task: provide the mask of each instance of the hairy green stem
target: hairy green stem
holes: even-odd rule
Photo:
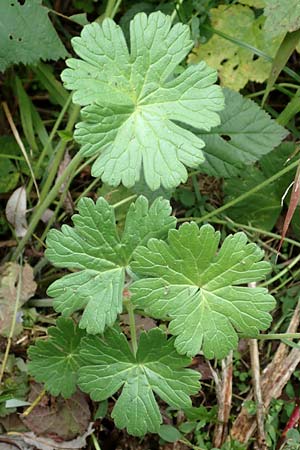
[[[136,199],[137,195],[135,194],[134,194],[130,196],[125,198],[126,199],[123,199],[116,203],[111,206],[115,209],[116,209],[121,206]]]
[[[282,270],[275,275],[275,276],[268,280],[262,283],[260,283],[260,287],[268,286],[279,279],[291,270],[300,260],[300,253],[298,256],[293,259],[293,261]]]
[[[62,192],[58,202],[55,209],[54,213],[48,222],[46,226],[40,239],[40,245],[36,248],[39,249],[41,245],[44,245],[44,242],[47,236],[49,230],[53,224],[54,223],[59,211],[61,208],[68,194],[68,192],[69,186],[71,182],[71,177],[67,182],[65,186],[64,191]]]
[[[179,7],[182,5],[183,1],[184,0],[178,0],[173,11],[171,15],[171,20],[173,23],[175,19],[177,14],[178,14]]]
[[[40,203],[45,199],[56,176],[58,171],[59,165],[63,157],[67,143],[63,140],[61,140],[57,147],[56,154],[52,162],[50,171],[47,177],[40,196]],[[66,126],[65,131],[71,132],[77,120],[80,110],[80,106],[76,105],[78,106],[71,108],[71,113]]]
[[[136,355],[138,346],[137,345],[136,327],[135,324],[134,310],[133,306],[130,300],[128,299],[129,300],[125,300],[124,303],[128,312],[129,318],[130,333],[131,337],[132,349],[135,357]]]
[[[105,17],[112,18],[112,20],[117,12],[122,0],[108,0],[107,3],[104,15]]]
[[[191,443],[191,442],[184,438],[180,438],[178,442],[180,442],[184,444],[188,447],[194,450],[204,450],[203,448],[195,445]]]
[[[260,334],[255,338],[262,340],[272,340],[291,339],[300,339],[300,333],[272,333],[268,334]]]
[[[238,229],[244,229],[252,232],[261,234],[277,240],[281,240],[282,236],[278,234],[264,230],[260,228],[235,222],[228,218],[227,220],[215,219],[212,220],[213,223],[224,225],[231,229],[237,228]],[[295,246],[300,247],[300,242],[297,241],[293,239],[286,237],[283,240],[283,241]]]
[[[92,433],[91,436],[95,450],[101,450],[101,448],[96,438],[94,433]]]
[[[50,133],[49,137],[43,149],[42,150],[38,160],[35,167],[35,173],[37,174],[40,168],[43,161],[49,150],[54,137],[66,113],[66,112],[70,105],[72,98],[72,94],[70,94],[69,97],[66,102],[59,114]],[[32,185],[32,179],[31,179],[28,187],[29,191],[31,191]]]
[[[299,165],[299,159],[291,164],[269,178],[263,182],[245,193],[230,201],[224,205],[201,217],[197,218],[191,217],[185,218],[181,218],[176,221],[181,222],[192,220],[198,223],[204,222],[213,217],[244,200],[253,194],[259,191],[281,177]]]

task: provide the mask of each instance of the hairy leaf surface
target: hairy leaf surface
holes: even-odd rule
[[[190,362],[189,358],[179,355],[174,348],[174,338],[167,340],[165,333],[156,327],[147,333],[141,333],[137,354],[134,356],[129,346],[125,335],[113,329],[107,330],[103,338],[96,336],[88,336],[83,342],[81,353],[84,363],[79,372],[79,386],[85,392],[89,393],[93,400],[101,401],[113,395],[122,387],[122,391],[112,411],[112,415],[118,428],[126,428],[129,434],[141,436],[148,432],[157,433],[162,419],[154,393],[171,406],[178,408],[183,408],[191,406],[189,395],[196,394],[199,389],[199,373],[185,368]]]
[[[55,281],[48,289],[48,295],[55,297],[54,308],[65,315],[69,315],[77,310],[85,309],[79,324],[81,328],[86,328],[87,332],[94,334],[103,332],[105,327],[113,325],[118,315],[122,310],[122,300],[126,268],[129,264],[134,250],[139,245],[145,245],[149,239],[155,237],[164,238],[170,228],[174,228],[176,219],[170,216],[171,210],[169,202],[160,198],[156,199],[150,207],[146,198],[140,196],[135,203],[131,204],[128,211],[122,236],[120,237],[117,231],[114,210],[103,198],[99,198],[96,204],[89,198],[83,198],[78,205],[79,214],[73,216],[74,228],[63,224],[61,231],[51,230],[48,235],[46,256],[55,266],[71,269],[78,269],[73,273],[69,274]]]
[[[22,63],[25,64],[32,64],[37,63],[40,59],[45,60],[55,60],[68,55],[54,28],[48,16],[49,10],[41,4],[43,0],[25,0],[24,4],[17,0],[1,0],[0,5],[0,39],[1,43],[0,52],[0,71],[3,71],[12,64]]]
[[[82,362],[79,353],[79,348],[81,340],[85,333],[76,326],[72,319],[61,317],[57,319],[56,326],[48,328],[49,339],[46,341],[38,341],[35,345],[30,347],[28,353],[31,360],[28,365],[30,374],[34,376],[36,381],[44,383],[46,390],[55,396],[61,395],[67,399],[75,392],[77,383],[78,370]]]
[[[132,300],[139,308],[143,308],[147,314],[159,318],[170,318],[169,331],[176,336],[175,345],[179,353],[193,356],[202,349],[206,357],[211,358],[215,357],[222,358],[232,349],[236,348],[239,333],[255,337],[259,331],[267,328],[272,320],[269,312],[274,306],[274,298],[263,288],[250,288],[239,285],[262,279],[270,270],[269,263],[262,261],[263,253],[254,243],[247,244],[246,234],[242,233],[227,236],[220,250],[218,251],[220,236],[210,225],[205,225],[200,228],[194,223],[182,225],[178,230],[170,230],[168,243],[155,239],[150,240],[147,247],[141,247],[134,252],[135,259],[131,266],[140,275],[148,278],[135,281],[131,288],[133,295]]]
[[[161,185],[169,190],[187,179],[187,171],[185,166],[196,167],[204,161],[202,150],[204,143],[201,138],[184,128],[180,123],[199,129],[208,130],[220,122],[217,112],[223,108],[224,100],[220,88],[214,84],[217,78],[215,70],[210,69],[204,62],[191,66],[176,77],[174,71],[190,50],[193,44],[190,38],[189,26],[178,23],[172,27],[171,18],[158,11],[147,16],[143,13],[137,14],[130,23],[130,53],[121,29],[112,19],[105,19],[101,25],[95,23],[85,26],[80,36],[72,40],[73,47],[80,59],[69,59],[66,64],[70,67],[63,72],[62,77],[66,87],[74,91],[74,102],[87,107],[82,110],[83,123],[78,124],[75,137],[82,146],[81,151],[84,156],[99,155],[92,168],[92,175],[101,176],[103,181],[115,186],[122,182],[127,187],[133,186],[140,178],[142,169],[147,184],[153,190],[158,189]]]
[[[220,114],[221,120],[221,124],[213,129],[209,132],[199,134],[206,144],[204,152],[206,160],[200,169],[207,174],[219,177],[229,178],[236,175],[245,169],[245,165],[248,165],[258,160],[264,155],[268,153],[275,147],[279,145],[288,132],[274,120],[254,102],[251,100],[244,98],[238,93],[228,89],[224,89],[225,99],[225,108]]]

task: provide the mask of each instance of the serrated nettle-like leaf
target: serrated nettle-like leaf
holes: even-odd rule
[[[162,419],[154,393],[171,406],[178,408],[185,408],[191,406],[191,401],[189,396],[197,393],[199,389],[199,373],[185,367],[190,363],[190,359],[177,353],[174,347],[174,338],[168,340],[164,332],[158,328],[154,328],[147,333],[143,332],[140,337],[137,353],[135,357],[130,348],[125,335],[114,329],[108,329],[103,337],[95,336],[88,336],[83,342],[81,353],[84,363],[79,372],[79,386],[85,392],[89,393],[92,399],[96,401],[102,401],[113,395],[122,387],[122,391],[112,411],[112,415],[118,428],[126,428],[129,434],[141,436],[148,432],[157,433]]]
[[[190,67],[175,77],[173,72],[185,57],[193,45],[188,26],[180,23],[172,26],[171,18],[158,11],[147,16],[143,13],[137,14],[130,23],[130,53],[121,29],[112,19],[105,19],[101,25],[95,23],[85,26],[80,36],[72,40],[73,47],[80,59],[69,59],[66,64],[70,67],[62,72],[62,78],[67,88],[74,91],[74,102],[86,107],[82,110],[83,123],[78,123],[75,138],[82,146],[81,151],[84,156],[99,155],[92,168],[92,175],[101,177],[103,181],[115,186],[122,182],[126,187],[132,187],[140,178],[142,169],[147,185],[153,190],[158,189],[161,185],[169,190],[187,179],[187,167],[196,167],[204,161],[202,150],[204,143],[202,139],[186,129],[184,125],[207,131],[220,123],[217,112],[223,108],[224,101],[221,89],[214,84],[217,78],[216,71],[212,70],[203,62]]]
[[[85,335],[85,331],[79,329],[72,319],[60,317],[56,323],[56,327],[51,327],[48,329],[49,339],[46,341],[39,341],[34,345],[30,347],[28,352],[30,360],[28,367],[30,374],[33,375],[36,381],[44,383],[46,390],[55,396],[61,395],[67,399],[75,392],[77,383],[78,371],[82,363],[82,360],[79,351],[81,340]]]
[[[77,269],[78,271],[67,275],[54,282],[48,289],[48,295],[55,297],[54,304],[55,309],[65,315],[69,315],[78,310],[84,309],[80,323],[80,327],[86,329],[88,333],[96,334],[104,332],[105,326],[112,326],[122,309],[122,302],[125,276],[125,272],[130,263],[133,251],[140,245],[145,245],[149,239],[155,237],[162,238],[166,237],[169,229],[175,227],[176,219],[170,215],[171,209],[168,201],[159,198],[154,201],[150,207],[146,198],[141,196],[129,207],[122,236],[119,236],[116,226],[114,210],[102,197],[95,204],[91,199],[83,198],[78,205],[79,214],[73,216],[74,227],[63,225],[61,231],[51,230],[48,235],[46,256],[55,266],[71,269]]]
[[[264,155],[270,152],[275,147],[279,145],[283,139],[287,136],[288,132],[274,120],[253,101],[243,97],[238,93],[226,88],[223,90],[225,97],[225,108],[220,114],[221,120],[221,124],[208,132],[203,132],[199,133],[206,145],[204,151],[206,161],[201,167],[202,171],[212,176],[229,178],[238,174],[245,169],[245,165],[249,165],[258,160]]]
[[[251,288],[239,285],[262,279],[270,270],[269,263],[262,261],[263,251],[255,244],[247,242],[246,234],[242,233],[227,236],[218,252],[220,235],[211,225],[205,225],[200,228],[194,223],[182,225],[178,230],[169,231],[168,243],[155,239],[150,240],[147,247],[139,247],[134,254],[135,259],[131,265],[132,269],[145,278],[134,282],[130,289],[133,295],[132,302],[152,316],[158,318],[170,318],[169,331],[176,336],[175,346],[179,353],[193,356],[201,350],[207,358],[222,358],[232,349],[236,348],[238,340],[238,333],[255,337],[259,331],[267,328],[272,320],[269,311],[275,306],[274,298],[263,288]]]
[[[0,54],[0,71],[4,71],[8,67],[13,64],[23,63],[24,64],[36,64],[40,59],[45,60],[55,60],[67,56],[67,52],[59,38],[48,16],[49,9],[42,5],[42,0],[26,0],[22,3],[17,0],[1,0],[0,5],[0,15],[1,19],[0,36],[1,43]],[[33,23],[38,25],[33,32]]]

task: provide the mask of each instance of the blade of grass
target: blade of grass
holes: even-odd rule
[[[55,199],[59,193],[61,185],[73,174],[78,166],[82,159],[80,152],[78,152],[67,167],[66,169],[46,196],[39,204],[35,210],[31,218],[26,235],[21,239],[15,251],[13,256],[13,260],[16,260],[21,253],[34,232],[37,225],[45,211],[49,206]]]
[[[281,235],[271,232],[269,232],[260,228],[254,227],[250,225],[247,225],[239,223],[232,221],[229,217],[225,217],[226,220],[219,219],[215,219],[211,220],[211,222],[223,225],[234,231],[238,229],[241,230],[246,230],[255,233],[261,234],[268,237],[273,238],[277,240],[279,240],[283,237]],[[297,241],[293,239],[285,237],[284,241],[290,244],[300,248],[300,242]],[[190,218],[190,220],[197,220],[197,218]]]
[[[41,201],[43,201],[47,195],[52,184],[56,176],[58,169],[60,163],[63,157],[67,143],[62,138],[56,148],[56,153],[51,163],[51,167],[45,182],[41,191]],[[71,132],[77,120],[80,110],[80,106],[71,104],[70,107],[70,114],[65,130],[67,132]]]
[[[38,145],[36,141],[33,124],[32,115],[31,101],[29,97],[25,91],[22,83],[19,77],[17,75],[15,78],[16,95],[18,99],[18,102],[23,132],[28,143],[31,149],[37,152],[38,150]]]
[[[26,150],[15,125],[11,114],[7,104],[6,102],[2,102],[2,106],[14,136],[17,143],[22,153],[29,168],[32,179],[33,182],[37,193],[38,199],[40,199],[40,194],[38,186],[35,177],[30,161],[27,154]]]
[[[180,218],[176,221],[181,222],[189,220],[193,220],[198,223],[204,222],[221,213],[231,207],[235,205],[244,200],[256,192],[257,192],[273,182],[281,177],[299,165],[300,160],[296,160],[291,164],[269,178],[263,182],[259,184],[250,190],[239,196],[222,206],[201,217],[196,218],[192,217],[184,218]]]
[[[62,109],[53,127],[43,148],[36,165],[36,172],[40,171],[41,166],[43,163],[45,158],[50,152],[54,153],[54,151],[52,147],[52,142],[63,119],[70,105],[72,97],[72,94],[69,94],[69,96]]]
[[[277,121],[280,125],[285,126],[287,125],[294,116],[300,112],[300,87],[299,87],[293,98],[291,100],[280,114],[277,119]]]
[[[285,66],[289,58],[293,52],[300,39],[300,30],[299,30],[286,34],[280,46],[277,51],[273,61],[269,77],[268,79],[264,96],[262,100],[262,108],[274,84],[278,77],[278,76]]]
[[[40,63],[39,65],[31,67],[37,78],[45,89],[46,89],[53,101],[63,107],[65,104],[69,95],[65,88],[63,87],[62,83],[55,78],[50,69],[46,64]]]
[[[49,136],[45,126],[40,116],[40,115],[33,104],[31,102],[31,112],[33,124],[33,126],[39,138],[39,139],[43,146],[45,145],[49,138]]]

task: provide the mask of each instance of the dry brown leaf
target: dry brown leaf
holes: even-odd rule
[[[24,186],[22,186],[15,190],[10,197],[7,203],[6,208],[6,217],[9,223],[14,227],[16,236],[21,237],[25,236],[27,229],[26,213],[27,205],[26,190]]]
[[[86,440],[88,436],[92,434],[93,430],[93,423],[90,423],[87,431],[83,435],[76,438],[70,441],[57,442],[52,439],[41,437],[36,436],[33,432],[23,433],[20,435],[25,443],[31,445],[35,447],[39,450],[68,450],[81,449],[86,446]]]
[[[86,395],[78,390],[71,398],[67,399],[60,397],[44,397],[42,402],[39,403],[28,416],[22,418],[23,423],[32,431],[36,434],[48,437],[61,439],[67,441],[72,439],[79,435],[81,435],[86,431],[91,419],[91,415]],[[43,388],[40,384],[32,383],[31,390],[28,400],[32,403],[37,397]]]
[[[34,295],[37,286],[34,281],[33,270],[27,262],[22,269],[17,263],[9,262],[0,267],[0,335],[7,337],[11,327],[15,306],[17,299],[17,286],[19,279],[19,271],[22,270],[21,281],[21,291],[19,300],[17,320],[15,325],[14,336],[18,335],[22,330],[22,323],[20,315],[20,309],[26,302],[30,298]]]

